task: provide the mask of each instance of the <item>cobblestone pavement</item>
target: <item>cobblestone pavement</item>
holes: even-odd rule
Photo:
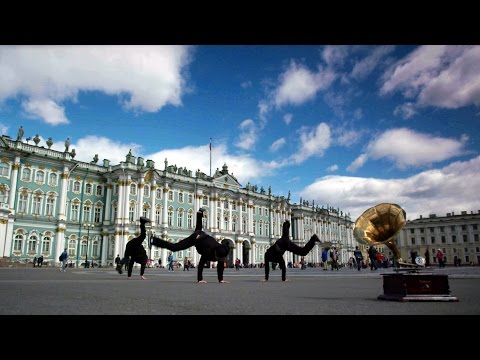
[[[128,279],[125,273],[120,275],[113,269],[70,269],[64,274],[57,268],[30,268],[0,268],[0,315],[32,314],[45,315],[95,315],[99,314],[118,315],[195,315],[200,314],[223,315],[314,315],[318,314],[365,315],[460,315],[480,314],[480,267],[434,268],[424,271],[439,274],[448,274],[451,295],[459,297],[459,302],[402,302],[378,300],[377,296],[383,293],[383,282],[382,273],[392,273],[393,269],[384,269],[376,271],[343,269],[339,271],[324,271],[320,269],[287,269],[287,282],[281,282],[280,270],[270,271],[270,282],[261,282],[264,276],[264,269],[226,269],[224,278],[231,283],[221,285],[217,282],[215,269],[205,269],[204,274],[207,284],[196,284],[196,268],[187,273],[181,270],[170,273],[165,269],[146,269],[146,280],[140,279],[139,270],[135,268],[132,278]]]

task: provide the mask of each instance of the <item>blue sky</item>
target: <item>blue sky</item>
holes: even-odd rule
[[[273,194],[286,195],[290,190],[293,203],[302,198],[319,205],[332,205],[350,213],[353,220],[367,208],[382,202],[396,202],[406,210],[408,220],[427,214],[480,210],[480,46],[364,46],[297,45],[285,46],[0,46],[0,132],[15,138],[21,124],[25,130],[25,137],[41,136],[41,146],[52,136],[54,149],[64,151],[63,142],[68,136],[79,160],[91,161],[95,154],[116,164],[124,159],[130,148],[133,155],[155,160],[157,168],[163,169],[165,156],[171,164],[209,173],[209,142],[212,137],[212,171],[226,163],[242,185],[250,182],[266,189],[271,185]]]

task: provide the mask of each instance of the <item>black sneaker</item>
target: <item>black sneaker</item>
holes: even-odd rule
[[[140,222],[142,223],[146,223],[151,222],[151,220],[145,217],[140,217]]]
[[[121,264],[117,264],[116,269],[116,271],[120,274],[124,273],[123,272],[122,270],[122,266]]]
[[[150,250],[152,247],[152,245],[153,235],[149,235],[147,239],[148,247]]]

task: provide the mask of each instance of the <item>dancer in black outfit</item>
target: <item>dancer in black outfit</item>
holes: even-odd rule
[[[282,237],[275,242],[265,253],[265,279],[261,281],[268,281],[269,277],[269,262],[278,263],[282,271],[282,281],[286,281],[286,269],[285,262],[283,258],[283,254],[288,251],[300,256],[306,256],[314,246],[316,241],[321,241],[316,234],[313,235],[304,247],[301,247],[292,242],[289,238],[290,221],[286,220],[283,225]]]
[[[201,256],[198,266],[197,277],[199,283],[207,283],[207,281],[203,280],[203,269],[206,262],[211,261],[217,261],[217,274],[219,283],[229,283],[223,280],[224,262],[230,251],[229,246],[219,243],[211,236],[202,231],[203,208],[197,214],[195,231],[188,237],[182,240],[177,243],[173,243],[154,237],[151,238],[149,246],[154,245],[161,248],[166,248],[171,251],[180,251],[195,246],[196,250]]]
[[[144,273],[148,257],[145,249],[142,244],[146,237],[146,232],[145,223],[152,221],[145,217],[140,217],[140,226],[141,232],[139,236],[130,240],[127,244],[125,250],[123,259],[117,264],[116,270],[122,275],[122,266],[128,262],[128,278],[131,278],[133,266],[135,262],[139,263],[141,266],[140,272],[141,278],[145,280]]]

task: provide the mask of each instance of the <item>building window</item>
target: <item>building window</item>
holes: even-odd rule
[[[224,229],[222,230],[228,230],[229,221],[228,216],[229,215],[225,215],[224,218]]]
[[[467,230],[466,225],[462,225],[461,227],[462,231],[466,231]]]
[[[220,229],[221,227],[221,222],[220,215],[217,215],[217,228]]]
[[[46,201],[46,216],[53,216],[54,214],[54,205],[55,199],[52,197],[48,197]]]
[[[74,184],[73,188],[73,192],[78,193],[80,192],[80,183],[79,181],[75,181]]]
[[[189,204],[193,204],[193,195],[192,194],[188,194],[188,202]]]
[[[87,251],[87,242],[86,240],[82,240],[81,243],[80,256],[84,257],[85,255],[86,257]]]
[[[47,236],[48,237],[44,237],[42,243],[42,253],[49,253],[50,251],[51,238]]]
[[[31,177],[31,170],[28,168],[24,168],[22,172],[22,176],[21,180],[25,182],[26,182],[30,181]]]
[[[261,236],[263,235],[263,222],[261,221],[259,221],[259,229],[258,233],[260,237]],[[260,207],[259,210],[261,209]]]
[[[229,209],[229,202],[230,201],[226,200],[224,202],[224,209]]]
[[[150,195],[150,187],[147,185],[145,185],[143,189],[144,197],[149,197]]]
[[[441,242],[444,243],[446,243],[446,239],[445,236],[442,236],[441,238]]]
[[[76,254],[76,238],[69,240],[68,253],[68,255],[71,256],[75,256]]]
[[[435,244],[435,237],[431,237],[431,244]]]
[[[49,178],[49,185],[52,186],[57,186],[58,176],[56,173],[50,173]]]
[[[142,216],[145,217],[149,218],[149,209],[148,207],[144,207],[142,211]]]
[[[242,208],[241,206],[242,210],[242,212],[246,212],[246,205],[244,204],[242,204]]]
[[[253,210],[251,211],[253,211],[253,215],[256,215],[256,206],[253,206]]]
[[[103,187],[99,185],[97,185],[96,190],[96,196],[102,196],[103,192]]]
[[[137,189],[136,184],[131,184],[130,187],[130,195],[136,195],[137,193]]]
[[[168,199],[169,201],[173,201],[173,191],[170,190],[168,193]]]
[[[97,257],[98,255],[98,245],[99,245],[97,240],[96,239],[93,243],[92,250],[92,255],[93,257]]]
[[[430,233],[434,233],[434,228],[432,227],[429,228],[430,232]]]
[[[410,229],[410,233],[413,234],[414,234],[415,230],[416,229]]]
[[[101,214],[102,212],[102,208],[100,207],[95,207],[94,212],[94,222],[96,223],[100,223],[102,220]]]
[[[232,231],[236,232],[237,230],[237,217],[233,217],[232,220]]]
[[[253,220],[253,232],[255,235],[256,231],[256,220]]]
[[[117,206],[114,205],[113,208],[113,219],[114,221],[117,217]]]
[[[156,225],[161,224],[161,210],[160,208],[156,208],[155,213],[155,223],[158,224]]]
[[[269,225],[267,222],[264,224],[265,228],[265,236],[268,236],[269,234]]]
[[[463,242],[468,242],[467,235],[463,235]]]
[[[183,192],[179,192],[178,196],[179,202],[180,203],[184,203],[184,196]]]
[[[424,228],[420,228],[420,233],[424,233]]]
[[[3,162],[1,162],[0,165],[0,176],[2,176],[7,177],[9,173],[9,165],[7,163]]]
[[[84,214],[83,215],[83,221],[86,222],[90,222],[91,216],[91,206],[89,205],[84,205],[83,210]]]
[[[14,251],[18,251],[21,252],[22,250],[23,243],[23,239],[22,235],[16,235],[14,243]]]
[[[19,197],[18,212],[21,213],[26,213],[27,206],[27,202],[28,196],[26,193],[21,193]]]
[[[246,218],[244,217],[242,217],[242,233],[247,233],[246,224]]]
[[[205,206],[208,206],[208,197],[206,196],[204,196],[202,200],[202,204]]]
[[[259,207],[258,210],[258,215],[262,216],[262,207]]]
[[[134,221],[135,217],[134,218],[135,211],[135,207],[134,203],[130,203],[129,210],[129,221],[132,222]]]
[[[452,243],[456,243],[456,236],[454,235],[452,235]]]
[[[411,245],[415,245],[415,238],[411,238]]]
[[[479,234],[474,234],[474,241],[477,242],[479,241]]]
[[[424,245],[425,245],[425,238],[423,237],[421,237],[421,244]]]
[[[235,211],[237,210],[237,207],[235,201],[233,201],[232,206],[232,210]]]
[[[455,225],[452,225],[451,227],[451,231],[455,231],[455,227],[456,229]]]
[[[173,208],[170,207],[168,210],[168,226],[171,227],[173,226]]]
[[[162,190],[163,189],[159,188],[157,189],[156,190],[156,198],[158,199],[162,199]]]
[[[440,232],[444,232],[444,226],[440,226]]]
[[[77,222],[79,218],[79,205],[77,204],[72,204],[71,209],[71,220],[75,222]]]
[[[43,171],[39,170],[37,171],[36,172],[36,183],[41,184],[45,183],[44,182],[45,175]]]
[[[85,187],[85,194],[90,195],[92,194],[92,184],[88,183],[87,183]]]
[[[36,195],[36,196],[33,197],[32,212],[32,214],[36,215],[40,215],[41,203],[42,201],[41,196]]]
[[[28,252],[31,253],[31,252],[36,253],[37,251],[37,237],[32,235],[29,239],[28,244]]]
[[[183,214],[184,210],[183,209],[179,209],[177,213],[177,227],[182,228],[183,226]]]
[[[193,214],[192,210],[189,210],[187,216],[187,227],[189,228],[193,228]]]
[[[472,226],[473,230],[477,230],[478,229],[478,225],[477,224],[473,224]]]

